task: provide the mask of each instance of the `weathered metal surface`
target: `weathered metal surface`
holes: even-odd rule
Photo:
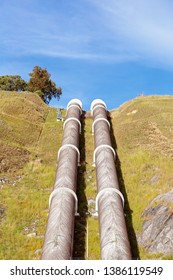
[[[44,242],[42,253],[42,259],[68,260],[72,258],[73,243],[74,227],[74,217],[77,211],[77,199],[76,195],[77,173],[77,169],[79,158],[79,154],[78,150],[79,144],[80,122],[75,120],[80,120],[80,116],[82,111],[82,105],[81,101],[77,99],[73,99],[68,103],[67,107],[67,111],[66,120],[68,120],[64,126],[64,133],[62,143],[61,150],[58,155],[58,165],[57,169],[55,182],[53,191],[50,197],[50,207]]]
[[[120,192],[116,169],[115,162],[115,154],[112,149],[111,139],[110,134],[110,128],[107,122],[107,113],[106,104],[101,100],[97,99],[92,102],[91,107],[91,113],[93,117],[94,125],[94,131],[95,149],[94,158],[96,167],[97,183],[98,195],[96,200],[98,205],[96,205],[96,210],[98,206],[99,223],[100,239],[101,255],[101,259],[106,260],[124,260],[131,259],[131,252],[127,232],[124,215],[123,206],[123,197]]]

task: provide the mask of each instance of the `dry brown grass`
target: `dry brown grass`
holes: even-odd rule
[[[160,194],[171,190],[173,183],[173,170],[172,166],[173,146],[173,131],[172,127],[173,123],[173,97],[167,96],[144,97],[146,96],[137,98],[126,103],[118,109],[111,112],[113,129],[117,147],[117,152],[119,157],[123,183],[127,197],[127,201],[129,205],[126,215],[127,220],[127,224],[132,222],[132,226],[137,236],[142,230],[142,213],[148,206],[151,200]],[[154,257],[146,253],[143,248],[139,248],[139,254],[141,259],[151,259]],[[153,258],[160,258],[160,255],[156,256]],[[138,252],[133,252],[135,256]]]
[[[7,177],[13,182],[16,175],[22,175],[21,180],[15,182],[14,186],[8,183],[4,184],[0,192],[1,197],[0,208],[5,210],[1,216],[0,231],[0,259],[39,259],[46,225],[48,210],[48,199],[53,187],[56,169],[57,157],[57,152],[61,144],[63,131],[61,122],[56,122],[56,110],[45,105],[37,95],[25,93],[24,94],[0,92],[0,140],[1,148],[0,153],[1,169],[0,177]],[[119,157],[122,180],[127,197],[126,206],[129,202],[129,209],[125,208],[127,223],[131,220],[136,235],[142,231],[142,213],[154,197],[171,189],[173,184],[172,166],[173,132],[172,126],[173,120],[173,97],[139,97],[124,104],[118,109],[111,112],[113,131],[117,147],[117,153]],[[88,111],[83,124],[83,133],[81,140],[82,165],[79,169],[81,176],[78,182],[78,194],[80,198],[79,210],[85,212],[88,207],[88,201],[96,198],[96,181],[95,170],[92,165],[94,146],[94,140],[91,134],[92,121]],[[99,246],[98,221],[89,216],[88,220],[89,240],[89,259],[99,259]],[[77,228],[78,232],[77,240],[86,243],[86,216],[85,220],[78,224]],[[145,252],[143,248],[139,248],[141,258],[154,258]],[[27,234],[36,232],[36,237],[28,237]],[[153,256],[159,259],[160,256]]]

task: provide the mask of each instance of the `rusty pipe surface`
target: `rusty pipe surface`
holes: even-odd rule
[[[106,260],[126,260],[131,259],[131,252],[127,232],[124,215],[123,206],[124,201],[122,193],[120,191],[117,175],[115,163],[115,158],[116,154],[112,147],[110,133],[110,125],[108,125],[106,104],[100,99],[97,99],[92,102],[91,107],[91,113],[93,117],[93,127],[95,147],[94,156],[93,160],[95,161],[97,180],[97,186],[96,211],[98,208],[99,225],[100,239],[100,243],[101,259]]]
[[[50,196],[49,203],[49,214],[46,229],[41,259],[46,260],[69,260],[72,258],[73,244],[74,226],[74,222],[75,214],[77,214],[77,198],[76,194],[77,176],[77,169],[80,161],[79,144],[80,121],[80,116],[82,112],[82,104],[80,100],[76,99],[72,99],[68,104],[67,107],[66,124],[64,121],[64,132],[63,136],[62,145],[58,152],[58,163],[55,182],[53,191]]]

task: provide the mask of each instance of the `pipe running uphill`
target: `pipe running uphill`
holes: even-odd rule
[[[44,260],[68,260],[72,259],[73,249],[74,223],[75,215],[78,215],[77,210],[78,203],[76,194],[77,178],[77,168],[80,163],[79,140],[79,135],[81,128],[80,117],[82,113],[82,104],[80,100],[76,99],[72,99],[67,106],[67,112],[66,119],[63,126],[64,130],[62,145],[58,152],[58,164],[53,192],[51,193],[49,201],[49,214],[46,229],[41,259]]]
[[[107,112],[106,105],[101,99],[97,99],[92,102],[91,107],[91,112],[93,119],[92,131],[94,134],[95,149],[93,159],[93,165],[96,166],[97,184],[96,211],[97,216],[98,214],[99,220],[100,243],[101,259],[104,260],[126,260],[131,259],[131,255],[130,246],[128,238],[123,209],[124,199],[119,187],[115,163],[116,154],[113,148],[111,143],[110,130],[110,124],[107,118]]]

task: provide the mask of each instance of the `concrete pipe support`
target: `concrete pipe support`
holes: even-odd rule
[[[74,219],[77,214],[77,198],[76,194],[77,176],[77,168],[80,163],[79,140],[79,135],[81,127],[80,120],[80,116],[82,112],[82,105],[81,101],[77,99],[73,99],[68,103],[67,107],[67,111],[66,120],[64,124],[64,133],[61,147],[58,152],[58,165],[57,169],[55,182],[53,191],[50,196],[49,203],[50,207],[49,214],[42,253],[42,259],[46,259],[67,260],[72,259],[74,227]]]
[[[93,125],[92,130],[94,133],[95,148],[93,160],[96,167],[97,183],[97,188],[98,192],[96,200],[96,211],[98,211],[99,222],[100,240],[101,259],[106,260],[126,260],[131,259],[131,255],[130,246],[128,238],[123,209],[124,199],[122,193],[120,192],[116,169],[115,163],[115,159],[116,155],[112,147],[110,133],[110,125],[108,122],[106,105],[101,99],[97,99],[92,102],[91,107],[91,113],[93,117]]]

